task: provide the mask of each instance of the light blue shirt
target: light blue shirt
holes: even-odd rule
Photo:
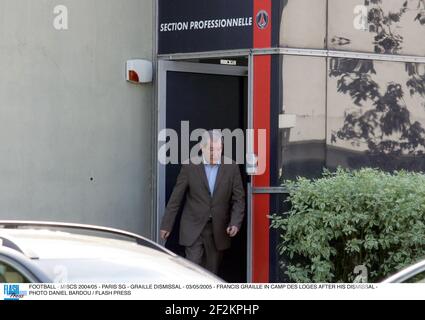
[[[207,162],[205,158],[203,158],[205,171],[207,177],[210,193],[211,197],[213,195],[214,189],[215,184],[218,172],[219,167],[221,163],[220,159],[217,164],[212,165]]]

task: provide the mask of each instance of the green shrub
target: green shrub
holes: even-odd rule
[[[293,282],[353,282],[357,276],[354,272],[356,266],[363,265],[368,269],[368,282],[376,282],[425,257],[425,174],[403,172],[387,173],[372,169],[365,169],[353,172],[339,169],[335,173],[325,172],[323,178],[312,181],[302,178],[288,184],[290,194],[288,200],[291,204],[291,208],[287,215],[271,215],[272,227],[281,231],[279,250],[285,262],[283,268]]]

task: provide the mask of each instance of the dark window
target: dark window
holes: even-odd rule
[[[0,261],[0,283],[29,283],[29,280],[19,271],[15,268],[8,264],[2,261]]]

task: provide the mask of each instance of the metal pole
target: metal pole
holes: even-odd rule
[[[253,129],[254,127],[253,110],[254,74],[254,57],[251,51],[248,57],[248,96],[247,129],[247,153],[251,155],[254,151],[254,138]],[[252,269],[253,265],[253,228],[252,191],[252,183],[250,180],[247,185],[247,282],[253,282],[253,273]]]

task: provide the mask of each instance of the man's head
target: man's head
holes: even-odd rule
[[[223,138],[221,132],[218,130],[211,130],[205,132],[202,137],[201,145],[201,149],[204,157],[209,163],[214,164],[218,163],[220,159],[222,154],[223,142]]]

